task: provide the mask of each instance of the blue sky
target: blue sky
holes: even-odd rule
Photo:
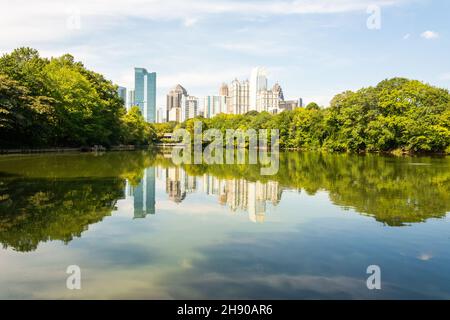
[[[269,83],[279,82],[288,98],[303,97],[306,102],[317,101],[325,106],[336,93],[375,84],[385,78],[401,76],[417,79],[442,87],[450,88],[450,2],[443,0],[309,0],[288,1],[180,0],[151,1],[137,0],[84,0],[72,1],[44,0],[40,1],[0,0],[0,53],[8,52],[19,46],[30,46],[40,50],[44,57],[71,53],[88,67],[105,75],[119,85],[133,88],[133,69],[136,65],[158,73],[158,106],[164,106],[166,92],[178,83],[182,84],[190,94],[200,97],[209,94],[217,94],[221,82],[231,82],[234,78],[247,79],[252,67],[263,66],[269,70]],[[380,7],[381,29],[369,29],[367,25],[369,4]]]

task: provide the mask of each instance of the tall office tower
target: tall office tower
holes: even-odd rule
[[[161,119],[161,110],[162,112],[161,108],[158,108],[156,112],[156,123],[160,123],[162,122]]]
[[[127,104],[127,110],[130,110],[131,107],[135,106],[135,90],[130,90],[128,91]]]
[[[272,91],[278,95],[279,100],[284,100],[284,96],[283,91],[281,87],[278,83],[275,83],[272,89]]]
[[[119,86],[118,87],[118,94],[119,98],[123,101],[123,105],[126,106],[127,90],[125,87]]]
[[[219,96],[225,97],[225,105],[222,111],[224,113],[232,114],[232,110],[231,105],[229,102],[229,88],[227,84],[225,83],[223,83],[220,88],[219,91]]]
[[[244,114],[249,111],[249,82],[246,80],[241,83],[236,78],[229,87],[229,96],[228,105],[230,113],[235,114]]]
[[[265,111],[274,114],[280,113],[279,112],[280,101],[284,100],[283,94],[280,84],[276,83],[271,90],[262,90],[258,92],[257,97],[257,110],[260,112]]]
[[[181,112],[182,100],[183,96],[188,96],[186,89],[179,84],[173,88],[167,95],[167,102],[166,106],[167,117],[167,121],[173,121],[180,122],[181,120]]]
[[[220,88],[219,91],[219,95],[222,96],[228,96],[229,94],[229,89],[227,84],[225,83],[223,83]]]
[[[155,123],[156,113],[156,72],[149,73],[146,69],[142,68],[135,68],[135,104],[139,107],[142,114],[147,122]]]
[[[181,107],[181,121],[184,121],[188,119],[195,118],[198,114],[199,99],[197,97],[191,96],[182,96]]]
[[[304,99],[300,98],[298,100],[298,107],[303,107],[304,105],[303,104],[303,100]]]
[[[267,72],[265,68],[257,67],[252,70],[250,79],[249,96],[249,111],[255,110],[257,111],[261,111],[257,109],[257,96],[259,92],[263,90],[267,90]]]
[[[226,113],[227,111],[227,97],[225,96],[206,96],[204,100],[204,117],[207,118],[211,118],[221,113]]]

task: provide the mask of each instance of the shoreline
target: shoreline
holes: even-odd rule
[[[139,146],[131,145],[122,145],[106,148],[102,146],[86,147],[69,147],[47,148],[24,148],[4,149],[0,149],[0,155],[31,154],[60,153],[78,153],[101,152],[128,151],[134,151],[152,148],[165,149],[170,149],[182,146],[182,144],[176,143],[158,143],[154,145]],[[419,155],[427,156],[450,156],[450,154],[445,152],[415,152],[398,149],[387,151],[360,151],[356,152],[342,151],[332,151],[324,149],[314,149],[292,148],[280,148],[280,151],[285,152],[307,152],[311,151],[332,153],[337,154],[341,154],[346,153],[363,155],[368,154],[388,155],[395,156],[421,156]]]
[[[28,154],[53,153],[81,153],[96,152],[119,151],[133,151],[149,147],[149,146],[124,145],[122,146],[114,146],[107,148],[101,146],[87,147],[69,147],[47,148],[24,148],[4,149],[0,149],[0,155]]]

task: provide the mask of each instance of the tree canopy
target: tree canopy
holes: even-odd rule
[[[85,68],[81,62],[75,61],[73,56],[67,54],[59,57],[49,59],[40,57],[38,51],[30,48],[19,48],[8,54],[3,55],[0,59],[0,146],[5,147],[82,146],[99,144],[107,146],[124,143],[137,144],[145,144],[152,140],[152,125],[146,123],[138,110],[132,109],[127,115],[122,101],[117,95],[117,86],[99,74]]]

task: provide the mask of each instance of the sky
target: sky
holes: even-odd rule
[[[450,88],[450,1],[444,0],[298,0],[294,1],[240,0],[71,0],[0,0],[0,54],[7,53],[18,47],[27,46],[38,49],[42,56],[49,57],[70,53],[88,68],[103,74],[115,83],[131,90],[134,86],[134,67],[143,67],[152,72],[157,72],[157,107],[165,107],[165,94],[178,83],[185,87],[189,94],[200,97],[211,94],[218,94],[220,83],[247,79],[255,66],[265,66],[269,73],[269,84],[280,83],[287,99],[303,98],[306,103],[313,101],[326,106],[334,95],[346,90],[354,90],[375,84],[384,79],[398,76],[416,79],[441,87]]]

